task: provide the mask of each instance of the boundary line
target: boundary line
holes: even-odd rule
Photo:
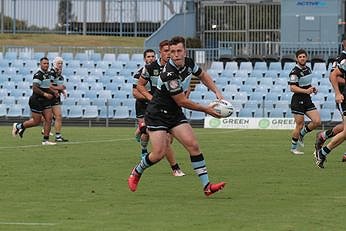
[[[58,224],[56,223],[43,223],[31,222],[33,223],[29,222],[4,222],[0,221],[0,225],[20,225],[35,226],[53,226]]]

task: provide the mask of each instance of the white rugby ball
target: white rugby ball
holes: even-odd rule
[[[221,114],[221,117],[224,118],[228,117],[232,115],[234,111],[233,105],[228,101],[223,99],[221,100],[217,99],[210,103],[210,105],[212,105],[214,109],[217,113]]]

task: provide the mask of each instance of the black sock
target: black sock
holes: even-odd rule
[[[171,166],[171,168],[174,172],[174,170],[179,170],[180,168],[178,163],[176,163],[176,164]]]

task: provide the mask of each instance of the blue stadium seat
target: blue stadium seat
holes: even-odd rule
[[[98,68],[105,69],[105,70],[109,68],[110,68],[112,62],[106,61],[96,61],[96,67]]]
[[[265,62],[255,62],[254,67],[253,69],[256,70],[267,71],[268,67],[267,68],[267,63]]]
[[[36,70],[38,69],[38,61],[34,60],[24,60],[24,67],[29,68]]]
[[[73,60],[73,53],[71,52],[62,52],[61,57],[63,58],[64,62],[68,62],[72,60]]]
[[[272,87],[274,83],[273,79],[269,78],[264,78],[260,79],[259,85],[262,86]]]
[[[4,59],[12,61],[17,59],[17,52],[15,51],[7,51],[4,56]]]
[[[11,62],[9,60],[3,59],[4,60],[0,60],[0,68],[5,68],[10,67]]]
[[[139,53],[135,53],[131,55],[131,61],[134,62],[139,63],[139,64],[143,63],[143,58],[144,60],[143,54]]]
[[[213,61],[211,64],[210,69],[215,70],[223,71],[222,70],[224,69],[223,62],[219,61]]]
[[[74,105],[76,106],[69,107],[68,110],[68,118],[82,118],[83,114],[83,111],[82,106]]]
[[[114,114],[114,112],[113,107],[101,106],[103,107],[98,107],[99,113],[99,118],[112,118]]]
[[[76,69],[81,67],[81,61],[79,60],[70,60],[65,63],[67,63],[67,67],[70,68],[74,68]]]
[[[90,60],[94,61],[95,62],[101,61],[102,59],[101,54],[99,53],[93,52],[95,53],[91,53],[90,56]]]
[[[103,61],[107,61],[114,62],[116,61],[116,55],[113,53],[105,53],[103,57]]]
[[[97,118],[98,116],[98,107],[96,106],[87,105],[84,109],[84,114],[83,112],[82,118],[87,119]]]
[[[109,90],[97,90],[98,92],[98,98],[109,99],[113,98],[112,97],[112,92]]]
[[[239,70],[245,70],[249,72],[251,72],[253,69],[252,63],[248,61],[244,62],[240,62]]]
[[[291,71],[295,66],[297,64],[294,62],[285,62],[284,64],[284,68],[282,69],[287,70]]]
[[[278,71],[278,72],[282,70],[281,62],[270,62],[268,70]]]
[[[119,106],[121,107],[116,107],[115,109],[113,118],[116,119],[125,119],[130,117],[130,111],[129,107],[125,106]]]
[[[231,78],[230,79],[230,84],[233,84],[239,86],[239,87],[244,84],[245,80],[244,82],[244,78],[238,77],[233,77]]]
[[[246,103],[245,101],[244,108],[246,108],[254,110],[259,108],[259,104],[258,101],[254,100],[250,100],[252,99],[248,100]]]
[[[234,84],[228,84],[230,85],[225,85],[222,89],[223,92],[234,93],[238,92],[239,88],[240,87]]]
[[[33,58],[33,53],[30,51],[20,51],[18,54],[18,59],[27,60],[29,60]]]
[[[264,70],[253,70],[250,74],[249,78],[250,77],[255,78],[259,78],[259,79],[263,78],[266,71]]]
[[[0,117],[5,117],[7,114],[7,109],[6,105],[2,104],[0,104]]]
[[[226,71],[226,69],[235,70],[233,71],[238,70],[238,63],[234,61],[230,61],[232,62],[226,62],[225,69]]]
[[[283,112],[282,110],[272,109],[274,110],[269,110],[269,117],[274,118],[282,118],[284,117]]]
[[[221,73],[220,77],[225,77],[229,78],[234,77],[236,72],[237,72],[238,69],[224,69]]]
[[[29,100],[29,96],[25,96],[17,98],[16,99],[16,104],[18,104],[22,106],[23,107],[27,105],[28,105]]]
[[[87,53],[86,53],[79,52],[75,54],[74,60],[78,60],[82,62],[90,60],[89,59],[89,57]]]
[[[341,114],[339,110],[335,109],[330,111],[333,113],[332,114],[332,118],[330,119],[333,121],[341,122],[343,120],[343,116]]]
[[[250,70],[237,70],[235,73],[234,77],[246,78],[249,77],[249,76],[251,72]]]
[[[45,52],[34,52],[33,55],[33,60],[36,60],[38,63],[39,61],[42,57],[45,57]]]
[[[81,98],[77,100],[76,101],[76,105],[77,105],[81,106],[85,108],[87,106],[91,106],[91,100],[88,98]]]
[[[59,56],[59,52],[48,52],[46,57],[49,59],[49,60],[51,64],[54,59],[55,58]]]
[[[91,60],[86,60],[81,62],[83,68],[95,68],[95,62]]]
[[[327,122],[331,121],[332,117],[331,111],[332,112],[330,109],[322,109],[318,112],[320,112],[321,121],[326,122]]]
[[[280,101],[274,102],[275,104],[275,109],[288,110],[289,110],[289,106],[290,102],[286,100],[282,100]]]
[[[140,66],[137,62],[134,62],[130,61],[128,62],[127,62],[124,68],[129,69],[136,71],[137,71]]]
[[[255,110],[254,113],[254,117],[259,118],[264,117],[264,118],[268,117],[268,111],[266,111],[266,110],[262,108],[259,108]]]
[[[238,114],[238,117],[251,117],[249,118],[253,117],[253,115],[254,111],[251,109],[247,108],[244,108],[240,109],[240,110]]]
[[[265,92],[253,92],[249,94],[249,100],[253,100],[261,102],[263,100],[263,96],[264,98],[266,94]]]
[[[11,62],[11,67],[17,68],[18,69],[24,67],[24,65],[25,61],[21,59],[16,59]]]
[[[116,60],[126,64],[127,63],[130,61],[130,55],[127,53],[119,53]]]
[[[254,89],[256,86],[249,84],[248,85],[246,84],[242,85],[241,85],[239,89],[240,92],[245,92],[249,95],[253,93]]]
[[[23,113],[23,108],[22,106],[17,104],[12,104],[14,105],[6,105],[8,106],[7,117],[22,117]]]

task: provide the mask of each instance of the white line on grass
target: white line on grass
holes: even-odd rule
[[[58,224],[55,223],[37,223],[21,222],[1,222],[0,220],[0,225],[20,225],[35,226],[53,226]]]
[[[135,138],[127,138],[125,139],[118,139],[100,140],[93,140],[83,141],[67,142],[62,143],[65,145],[81,144],[94,143],[110,142],[125,141],[127,141]],[[33,145],[20,145],[14,146],[0,147],[0,149],[12,149],[25,148],[42,147],[43,147],[43,145],[37,144]],[[53,145],[53,147],[55,146],[57,145]],[[59,144],[60,143],[56,144],[59,145]],[[45,147],[47,147],[46,145]]]
[[[62,144],[67,145],[82,144],[95,143],[114,142],[133,140],[135,139],[133,138],[126,138],[122,139],[113,139],[97,140],[79,141],[69,142],[65,142]],[[201,135],[210,135],[224,133],[230,133],[244,131],[246,130],[236,130],[232,129],[232,130],[225,129],[221,131],[220,130],[211,132],[210,130],[206,131],[199,132],[195,132],[196,134]],[[26,145],[8,146],[0,147],[0,151],[2,149],[11,149],[26,148],[41,147],[44,145],[36,144],[34,145]],[[59,144],[60,143],[56,144],[59,145]]]

